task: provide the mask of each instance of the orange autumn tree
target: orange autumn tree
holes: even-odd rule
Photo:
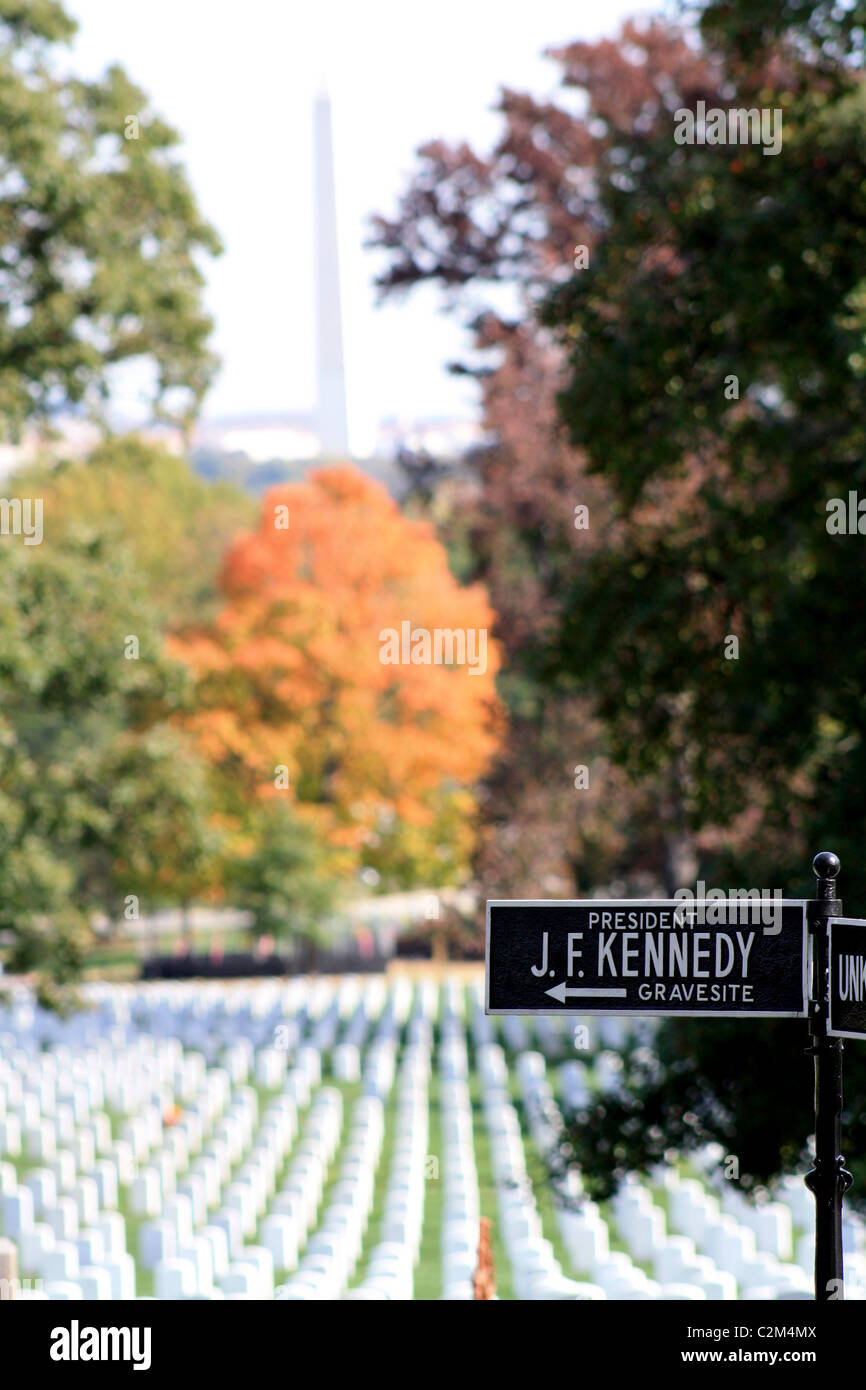
[[[275,487],[264,498],[258,528],[237,538],[226,556],[221,583],[226,605],[209,628],[184,634],[173,646],[197,678],[196,712],[191,721],[205,755],[219,775],[230,812],[243,822],[243,805],[281,796],[311,825],[345,872],[375,869],[385,887],[452,884],[466,878],[474,844],[475,784],[487,767],[499,742],[502,714],[494,688],[499,653],[487,638],[495,617],[481,586],[459,587],[430,523],[404,517],[384,488],[350,466],[315,470],[305,481]]]

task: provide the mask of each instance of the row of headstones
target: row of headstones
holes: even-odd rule
[[[505,1047],[512,1054],[538,1049],[549,1061],[560,1061],[568,1058],[575,1050],[592,1055],[605,1051],[615,1056],[628,1042],[642,1042],[651,1040],[656,1024],[651,1020],[603,1016],[596,1017],[504,1015],[497,1019]],[[479,990],[474,993],[480,999]],[[493,1035],[490,1041],[498,1041]]]
[[[329,1199],[323,1218],[306,1241],[297,1269],[276,1289],[276,1297],[282,1299],[334,1301],[340,1297],[352,1275],[360,1254],[374,1199],[375,1173],[382,1147],[384,1131],[384,1111],[382,1101],[373,1094],[359,1097],[354,1107],[347,1145],[341,1153],[338,1178],[329,1194]]]
[[[694,1168],[701,1175],[696,1189],[688,1180],[678,1185],[685,1189],[671,1205],[673,1227],[692,1237],[699,1248],[718,1239],[718,1228],[730,1230],[726,1218],[734,1221],[740,1230],[740,1257],[745,1257],[746,1281],[753,1288],[743,1296],[758,1299],[769,1295],[755,1280],[753,1249],[775,1255],[784,1266],[782,1276],[771,1263],[769,1283],[773,1286],[783,1280],[808,1297],[813,1286],[815,1246],[814,1235],[815,1203],[802,1178],[788,1174],[777,1183],[774,1201],[765,1193],[757,1204],[747,1200],[734,1181],[725,1178],[725,1154],[719,1145],[711,1145],[694,1156]],[[846,1297],[861,1301],[866,1295],[866,1224],[858,1214],[849,1210],[843,1215],[842,1230],[845,1259]],[[800,1279],[790,1273],[791,1264],[800,1271]],[[755,1235],[755,1248],[748,1231]]]
[[[564,1272],[551,1241],[545,1236],[533,1189],[526,1169],[525,1146],[517,1110],[510,1097],[505,1054],[497,1044],[483,1041],[486,1029],[479,1025],[476,1029],[476,1057],[481,1087],[485,1124],[489,1135],[492,1163],[496,1184],[499,1226],[508,1254],[514,1289],[519,1299],[532,1301],[579,1300],[600,1297],[600,1292],[588,1284],[571,1278]]]
[[[340,983],[299,978],[288,981],[243,981],[228,983],[155,982],[139,985],[86,985],[88,1012],[64,1019],[35,1007],[31,995],[19,987],[11,1009],[0,1009],[0,1030],[8,1020],[9,1031],[19,1037],[30,1034],[34,1047],[70,1044],[76,1047],[101,1039],[110,1031],[129,1040],[136,1030],[157,1038],[177,1039],[187,1050],[201,1051],[212,1063],[225,1036],[244,1036],[257,1048],[266,1046],[280,1026],[290,1048],[303,1032],[323,1055],[335,1045],[340,1025],[345,1025],[345,1041],[361,1046],[367,1028],[388,1001],[402,1025],[408,1017],[413,985],[401,979],[386,986],[381,980],[350,977]],[[508,1049],[521,1052],[531,1046],[533,1033],[541,1051],[556,1058],[572,1045],[569,1035],[576,1020],[541,1017],[505,1017],[500,1022]],[[603,1017],[591,1021],[593,1037],[604,1047],[615,1049],[643,1023]]]
[[[784,1178],[780,1185],[781,1202],[762,1201],[756,1205],[746,1199],[733,1183],[725,1179],[724,1152],[717,1146],[707,1146],[695,1159],[704,1165],[716,1189],[717,1197],[705,1192],[695,1205],[705,1204],[712,1218],[704,1246],[694,1240],[695,1229],[703,1236],[706,1219],[691,1213],[681,1215],[685,1196],[673,1199],[672,1233],[667,1235],[664,1210],[653,1202],[648,1188],[635,1195],[636,1179],[631,1179],[614,1204],[622,1234],[636,1260],[653,1262],[656,1280],[667,1284],[696,1280],[709,1297],[734,1298],[739,1284],[744,1298],[808,1297],[813,1284],[814,1236],[810,1233],[800,1236],[792,1259],[792,1218],[808,1231],[814,1221],[814,1204],[800,1178]],[[559,1067],[560,1088],[568,1111],[577,1111],[591,1098],[591,1084],[606,1090],[616,1085],[620,1058],[605,1052],[595,1055],[593,1072],[575,1059]],[[539,1079],[536,1092],[524,1092],[530,1111],[530,1124],[540,1147],[554,1143],[561,1123],[548,1086]],[[851,1298],[861,1297],[865,1274],[863,1224],[854,1215],[845,1220],[843,1237],[847,1256],[846,1287]],[[598,1258],[610,1256],[609,1242],[599,1233],[586,1236],[583,1243]],[[656,1175],[658,1183],[677,1186],[677,1175],[661,1168]],[[623,1278],[640,1285],[642,1272],[623,1266]],[[541,1079],[544,1073],[544,1059],[537,1054],[530,1065]],[[544,1122],[553,1113],[553,1124]]]
[[[143,1264],[154,1269],[157,1296],[209,1297],[214,1276],[227,1282],[226,1293],[244,1296],[250,1280],[238,1271],[228,1271],[225,1245],[237,1247],[242,1237],[252,1235],[264,1198],[261,1188],[274,1179],[271,1172],[254,1184],[259,1189],[254,1202],[246,1188],[253,1185],[255,1173],[244,1173],[225,1196],[226,1211],[219,1211],[205,1238],[192,1233],[204,1219],[207,1206],[220,1198],[220,1178],[227,1179],[228,1170],[215,1175],[216,1154],[207,1154],[202,1158],[203,1170],[186,1180],[187,1190],[174,1196],[175,1166],[185,1167],[188,1155],[177,1153],[181,1132],[171,1135],[173,1153],[149,1153],[151,1145],[159,1140],[159,1110],[151,1105],[149,1113],[140,1114],[130,1121],[126,1138],[137,1161],[153,1160],[132,1179],[132,1207],[141,1217],[162,1214],[159,1220],[145,1226],[141,1233]],[[373,1094],[386,1095],[392,1082],[394,1054],[399,1034],[398,1009],[393,998],[384,1012],[376,1048],[370,1051],[364,1087]],[[274,1085],[286,1058],[266,1049],[255,1056],[249,1038],[241,1037],[223,1053],[229,1081],[237,1085],[245,1080],[254,1061],[259,1082]],[[222,1126],[236,1137],[229,1147],[229,1163],[237,1162],[244,1147],[250,1143],[251,1121],[241,1113],[227,1116]],[[149,1097],[134,1088],[135,1067],[127,1067],[121,1083],[114,1078],[114,1093],[117,1103],[128,1111]],[[217,1145],[230,1136],[219,1128],[213,1139]],[[464,1045],[460,1071],[465,1078],[467,1067]],[[252,1264],[267,1267],[268,1262],[257,1254]],[[224,1225],[225,1240],[214,1234]],[[277,1239],[285,1246],[285,1232],[280,1232]],[[163,1210],[170,1193],[171,1210]],[[474,1243],[477,1230],[477,1213],[472,1238]],[[168,1082],[164,1067],[159,1079]],[[449,1069],[447,1054],[444,1060],[446,1073]]]
[[[429,1128],[429,1086],[433,1038],[429,1021],[422,1014],[410,1023],[408,1041],[401,1058],[397,1086],[397,1104],[394,1127],[393,1152],[385,1190],[382,1219],[377,1241],[370,1252],[362,1282],[344,1294],[344,1298],[409,1301],[413,1296],[413,1272],[419,1256],[423,1222],[426,1186],[426,1163]]]
[[[216,1124],[187,1190],[170,1198],[160,1181],[155,1181],[143,1213],[151,1217],[139,1228],[139,1252],[142,1265],[152,1270],[156,1298],[209,1297],[216,1286],[224,1296],[234,1293],[243,1294],[251,1278],[245,1268],[233,1268],[234,1258],[246,1253],[243,1242],[253,1234],[265,1194],[295,1122],[293,1099],[287,1106],[282,1126],[275,1120],[254,1164],[248,1156],[258,1121],[258,1099],[253,1089],[240,1084],[232,1089],[230,1103]],[[249,1255],[263,1281],[273,1277],[268,1260],[258,1248]]]
[[[636,1261],[636,1252],[612,1249],[610,1230],[598,1206],[583,1193],[579,1174],[572,1170],[559,1177],[555,1191],[555,1210],[557,1223],[573,1267],[583,1273],[600,1298],[632,1300],[669,1300],[707,1297],[694,1284],[680,1278],[649,1277]],[[544,1056],[537,1052],[527,1052],[518,1057],[517,1068],[521,1097],[529,1128],[538,1151],[543,1155],[555,1149],[561,1140],[564,1119],[547,1075]],[[584,1102],[590,1094],[588,1077],[583,1068],[573,1063],[567,1065],[566,1075],[569,1079],[570,1099]],[[612,1079],[598,1075],[603,1055],[595,1059],[595,1085],[606,1089]]]
[[[418,1257],[424,1202],[424,1151],[427,1143],[428,1093],[432,1032],[428,1018],[431,1002],[429,990],[417,996],[400,1062],[393,1159],[386,1188],[380,1238],[368,1256],[363,1280],[355,1288],[348,1287],[357,1270],[374,1199],[375,1179],[384,1133],[384,1106],[394,1085],[398,1044],[406,1007],[386,1003],[364,1061],[362,1080],[364,1094],[355,1107],[351,1134],[321,1227],[310,1240],[297,1271],[275,1293],[280,1299],[412,1299],[412,1269]]]
[[[517,1111],[510,1098],[506,1057],[496,1042],[493,1021],[484,1014],[481,990],[477,988],[469,990],[470,1023],[482,1091],[485,1121],[490,1137],[501,1228],[511,1267],[512,1279],[518,1298],[532,1300],[592,1300],[607,1297],[603,1288],[587,1280],[567,1277],[550,1242],[546,1237],[525,1163],[525,1147]],[[549,1087],[544,1091],[544,1057],[518,1055],[517,1064],[530,1132],[540,1152],[544,1152],[562,1123]],[[594,1055],[595,1087],[612,1085],[619,1069],[619,1057],[608,1049],[635,1034],[633,1020],[600,1019],[605,1050]],[[531,1034],[523,1017],[501,1019],[505,1040],[514,1047]],[[583,1063],[574,1063],[588,1095],[587,1077],[591,1070]],[[579,1191],[579,1180],[572,1172],[567,1181],[573,1191]],[[536,1035],[543,1037],[539,1019],[531,1019]],[[543,1080],[536,1093],[534,1083],[539,1076]],[[551,1048],[552,1055],[561,1055],[558,1049]],[[516,1021],[520,1029],[507,1028]]]
[[[383,1106],[393,1087],[401,1033],[409,1012],[413,991],[402,986],[388,993],[379,1012],[378,1025],[364,1057],[361,1078],[364,1095],[354,1109],[352,1136],[322,1224],[307,1241],[296,1272],[275,1292],[279,1298],[335,1298],[345,1289],[356,1268],[370,1212],[376,1168],[381,1147]],[[406,1245],[413,1265],[420,1236],[421,1207],[403,1213],[410,1226],[408,1232],[388,1231],[388,1224],[399,1225],[397,1205],[405,1196],[397,1191],[387,1201],[385,1234],[399,1237],[381,1242],[388,1248],[373,1250],[365,1283],[374,1275],[379,1276],[370,1287],[394,1297],[398,1286],[384,1277],[389,1265],[395,1258],[394,1244]],[[422,990],[417,993],[415,1013],[408,1025],[407,1076],[411,1081],[414,1064],[411,1047],[418,1038],[430,1049],[430,1029],[427,1017],[435,1007],[435,994]],[[360,1050],[353,1043],[345,1041],[334,1048],[335,1074],[346,1080],[355,1080],[361,1068]],[[424,1088],[424,1125],[412,1124],[413,1143],[426,1133],[426,1092]],[[318,1034],[319,1043],[331,1045],[333,1035]],[[399,1257],[401,1274],[407,1269],[405,1254]],[[417,1163],[418,1172],[423,1174],[423,1163]],[[285,1191],[279,1200],[285,1205]],[[365,1296],[356,1292],[345,1296]]]
[[[724,1176],[723,1151],[717,1146],[709,1146],[696,1157],[714,1176],[719,1192],[716,1197],[695,1181],[681,1180],[675,1169],[661,1168],[654,1175],[658,1184],[667,1188],[671,1230],[669,1234],[664,1210],[654,1201],[651,1190],[632,1175],[612,1201],[619,1232],[633,1257],[631,1269],[622,1262],[622,1279],[640,1288],[642,1271],[635,1273],[634,1260],[652,1263],[655,1280],[663,1285],[684,1285],[679,1296],[688,1297],[686,1286],[695,1285],[707,1298],[732,1299],[739,1296],[752,1300],[811,1297],[814,1238],[808,1234],[798,1241],[796,1262],[792,1258],[793,1213],[784,1201],[751,1203]],[[575,1244],[575,1258],[595,1270],[612,1255],[599,1213],[585,1203],[580,1219],[566,1216]],[[570,1063],[559,1071],[570,1109],[578,1109],[588,1096],[578,1064]],[[799,1179],[784,1179],[780,1192],[796,1199],[799,1224],[809,1225],[815,1216],[808,1193]],[[857,1246],[856,1222],[846,1222],[846,1247]],[[859,1256],[850,1265],[852,1296],[856,1296]],[[556,1123],[539,1137],[552,1143],[557,1129]],[[543,1072],[543,1059],[536,1055],[532,1065],[539,1077]]]
[[[461,991],[446,983],[442,993],[440,1015],[440,1042],[437,1060],[439,1076],[439,1101],[441,1132],[441,1180],[443,1189],[442,1218],[440,1240],[443,1301],[464,1301],[473,1299],[473,1278],[477,1265],[480,1222],[480,1190],[474,1149],[472,1107],[468,1082],[469,1066],[464,1023],[464,1001]]]
[[[544,1235],[543,1225],[525,1165],[525,1145],[518,1112],[510,1097],[508,1064],[501,1048],[495,1043],[490,1019],[484,1015],[480,994],[472,997],[472,1028],[495,1169],[502,1226],[518,1297],[529,1300],[602,1300],[607,1295],[599,1285],[581,1277],[577,1279],[564,1271],[551,1241]],[[543,1154],[560,1118],[553,1102],[554,1122],[551,1128],[547,1099],[533,1090],[536,1079],[544,1074],[544,1059],[537,1053],[519,1053],[514,1063],[529,1131],[538,1151]],[[572,1172],[567,1180],[570,1188],[579,1191],[579,1178]]]
[[[86,986],[88,1012],[61,1019],[35,1008],[25,991],[18,989],[11,1009],[0,1009],[0,1028],[26,1040],[34,1052],[44,1046],[81,1048],[102,1043],[109,1035],[114,1043],[126,1043],[142,1032],[153,1039],[172,1038],[188,1050],[199,1051],[213,1065],[228,1039],[243,1038],[258,1049],[276,1041],[285,1050],[294,1049],[303,1035],[322,1053],[329,1052],[340,1029],[345,1029],[347,1042],[361,1044],[372,1021],[378,1017],[389,995],[384,982],[350,977],[343,981],[240,982],[218,986],[178,983],[131,986]],[[399,1012],[407,1007],[405,986],[393,992],[392,1006]]]
[[[264,989],[254,995],[248,986],[238,989],[190,985],[121,986],[93,985],[84,987],[86,1009],[62,1019],[36,1007],[18,990],[11,1010],[0,1014],[0,1029],[8,1017],[10,1030],[32,1050],[68,1047],[79,1052],[89,1046],[98,1046],[107,1038],[128,1042],[143,1034],[155,1042],[171,1038],[190,1051],[200,1051],[212,1064],[225,1040],[245,1036],[257,1046],[266,1044],[280,1018],[299,1018],[303,1029],[320,993],[316,985],[306,996],[296,981],[282,990]]]
[[[361,1053],[373,1022],[378,1020],[377,1036],[382,1040],[398,1037],[409,1016],[413,995],[411,984],[405,980],[397,981],[394,988],[383,991],[381,982],[377,981],[364,987],[354,978],[333,987],[333,997],[318,1018],[310,1041],[323,1056],[332,1052],[339,1045],[344,1048],[354,1048]]]
[[[735,1297],[736,1283],[709,1260],[676,1260],[676,1241],[669,1241],[660,1209],[634,1211],[630,1204],[636,1191],[653,1206],[647,1190],[629,1183],[620,1192],[614,1205],[627,1251],[611,1249],[610,1231],[598,1207],[581,1194],[579,1182],[572,1175],[560,1184],[557,1218],[574,1266],[584,1270],[609,1298],[640,1299],[690,1299]],[[541,1154],[554,1151],[562,1136],[563,1118],[546,1073],[545,1058],[539,1053],[524,1053],[517,1061],[522,1098],[534,1140]],[[586,1079],[575,1077],[573,1063],[569,1069],[572,1097],[577,1083],[583,1088]],[[653,1257],[653,1278],[637,1262]],[[652,1229],[652,1238],[646,1244],[644,1226]]]
[[[190,1059],[181,1057],[185,1070],[181,1076],[177,1075],[177,1044],[172,1058],[169,1051],[156,1058],[148,1057],[148,1076],[143,1087],[135,1087],[136,1066],[122,1064],[112,1079],[112,1093],[117,1100],[124,1101],[127,1110],[133,1107],[143,1099],[158,1100],[156,1088],[173,1080],[179,1082],[187,1092],[195,1084],[196,1074],[201,1074],[202,1059],[192,1059],[193,1064],[191,1072],[189,1066]],[[284,1069],[285,1057],[269,1055],[267,1049],[255,1054],[248,1040],[242,1040],[228,1050],[227,1059],[229,1079],[238,1083],[247,1073],[252,1062],[261,1081],[261,1069],[267,1062],[267,1068],[273,1066]],[[393,1055],[399,1035],[399,1023],[394,1010],[380,1041],[380,1054],[371,1070],[370,1085],[373,1092],[390,1090],[389,1073],[393,1076],[393,1071],[387,1059],[389,1052]],[[154,1128],[159,1119],[159,1108],[156,1103],[150,1106],[150,1113],[141,1113],[131,1122],[126,1139],[119,1141],[120,1145],[125,1144],[132,1150],[133,1158],[147,1157],[149,1144],[154,1137]],[[446,1070],[455,1076],[465,1077],[468,1071],[468,1060],[463,1049],[451,1047],[450,1052],[446,1051],[442,1059]],[[155,1166],[163,1170],[170,1169],[171,1162],[177,1159],[177,1149],[184,1147],[183,1130],[179,1129],[171,1137],[171,1144],[167,1153],[154,1155],[159,1161]],[[77,1065],[81,1060],[71,1054],[64,1056],[61,1049],[52,1059],[49,1053],[40,1055],[51,1059],[46,1065],[63,1068],[67,1064]],[[50,1078],[40,1077],[40,1090],[38,1099],[40,1108],[44,1099],[50,1109],[53,1100],[46,1093],[51,1091]],[[70,1179],[68,1155],[64,1151],[60,1161],[61,1176],[67,1183]],[[190,1195],[195,1214],[201,1214],[201,1204],[192,1193],[180,1193],[181,1197]],[[111,1179],[110,1168],[103,1168],[100,1178],[110,1189]],[[163,1173],[160,1191],[163,1195],[170,1188],[170,1177]],[[191,1125],[194,1132],[196,1123],[195,1117],[188,1114],[182,1118],[185,1125]],[[94,1147],[104,1140],[104,1133],[101,1140],[98,1132],[102,1127],[97,1117]],[[208,1076],[209,1084],[216,1080],[218,1092],[221,1088],[219,1077]],[[18,1118],[33,1119],[32,1105],[29,1113]],[[443,1038],[448,1039],[448,1024],[443,1027]],[[71,1217],[58,1217],[58,1222],[71,1221]],[[119,1171],[123,1166],[118,1154],[116,1162]],[[10,1092],[14,1094],[14,1082],[10,1080]],[[7,1069],[14,1075],[19,1075],[13,1067]],[[14,1059],[17,1067],[21,1060],[20,1056]],[[458,1010],[454,1014],[454,1027],[456,1023]],[[200,1174],[206,1188],[205,1174]],[[78,1102],[80,1108],[83,1103],[79,1095]],[[270,1074],[272,1085],[276,1077]],[[63,1125],[67,1123],[64,1110]],[[87,1203],[89,1198],[85,1196],[82,1200]],[[142,1049],[147,1050],[142,1039]],[[92,1076],[92,1068],[86,1067]],[[242,1204],[242,1199],[238,1196],[237,1201]],[[459,1029],[462,1036],[462,1022]],[[185,1161],[181,1155],[181,1165]]]
[[[29,1040],[26,1034],[21,1039],[2,1038],[0,1072],[3,1154],[21,1160],[25,1173],[21,1181],[11,1163],[2,1164],[0,1220],[7,1235],[15,1237],[24,1271],[42,1282],[44,1297],[128,1298],[135,1295],[135,1265],[126,1249],[124,1221],[116,1210],[120,1185],[133,1179],[137,1159],[161,1130],[160,1110],[154,1103],[165,1075],[177,1060],[177,1046],[169,1046],[160,1075],[151,1067],[151,1089],[146,1092],[141,1116],[118,1141],[112,1140],[108,1115],[97,1107],[112,1100],[125,1059],[108,1045],[76,1055],[63,1044],[52,1054],[15,1045]],[[173,1153],[165,1161],[187,1162],[188,1135],[181,1125],[171,1137]]]
[[[191,1234],[166,1227],[165,1214],[141,1230],[143,1258],[153,1259],[155,1295],[159,1298],[273,1298],[277,1271],[293,1269],[310,1230],[314,1228],[323,1193],[327,1171],[339,1143],[342,1119],[342,1097],[332,1088],[321,1089],[321,1059],[313,1046],[302,1046],[284,1077],[282,1092],[268,1104],[260,1126],[255,1126],[255,1091],[241,1086],[232,1094],[247,1105],[246,1112],[227,1115],[228,1126],[216,1131],[210,1147],[221,1161],[220,1179],[208,1205],[219,1204],[213,1216],[202,1210]],[[301,1142],[295,1147],[300,1112],[310,1107]],[[292,1159],[278,1189],[276,1184],[290,1154]],[[214,1232],[223,1231],[224,1242]]]
[[[694,1159],[706,1168],[706,1179],[715,1190],[715,1208],[712,1193],[703,1194],[717,1217],[707,1250],[674,1243],[660,1264],[663,1274],[683,1273],[683,1260],[706,1258],[711,1250],[720,1264],[729,1261],[730,1269],[715,1271],[729,1290],[731,1272],[745,1285],[744,1298],[782,1297],[788,1288],[791,1296],[806,1295],[811,1288],[814,1262],[814,1201],[800,1177],[784,1177],[778,1185],[780,1201],[753,1204],[725,1177],[724,1152],[717,1146],[709,1146]],[[604,1050],[596,1051],[590,1062],[572,1059],[558,1067],[560,1089],[567,1111],[577,1111],[590,1100],[593,1089],[612,1090],[618,1083],[622,1060],[613,1049],[628,1038],[647,1046],[652,1040],[645,1021],[596,1018],[584,1021]],[[856,1214],[848,1213],[843,1222],[843,1244],[846,1256],[846,1295],[857,1300],[866,1294],[866,1226]],[[664,1224],[664,1211],[656,1205],[654,1211],[637,1217],[636,1259],[649,1260]],[[519,1017],[503,1020],[512,1047],[531,1034],[525,1019]],[[529,1124],[535,1124],[540,1145],[552,1141],[557,1125],[545,1126],[539,1110],[543,1088]],[[693,1240],[694,1214],[679,1222],[674,1218],[672,1241],[680,1237]],[[790,1233],[794,1224],[803,1230],[792,1253]],[[660,1183],[677,1181],[662,1170],[656,1175]],[[630,1237],[633,1218],[625,1217]],[[538,1037],[538,1020],[530,1020]],[[543,1069],[542,1059],[532,1064]],[[766,1274],[766,1283],[755,1282]]]
[[[169,1245],[176,1254],[183,1249],[196,1269],[196,1280],[182,1279],[181,1287],[206,1285],[210,1270],[219,1271],[228,1282],[230,1297],[232,1284],[226,1258],[230,1252],[237,1255],[249,1198],[239,1192],[229,1193],[224,1204],[229,1210],[218,1212],[207,1235],[213,1248],[210,1255],[201,1244],[190,1246],[193,1224],[203,1219],[207,1204],[219,1198],[219,1180],[228,1178],[233,1157],[237,1158],[238,1133],[245,1125],[233,1123],[238,1117],[226,1116],[227,1134],[216,1133],[212,1144],[223,1147],[222,1166],[216,1153],[205,1154],[200,1161],[202,1171],[190,1174],[183,1184],[190,1190],[173,1193],[177,1172],[186,1168],[190,1147],[196,1148],[200,1141],[203,1120],[205,1126],[216,1118],[226,1098],[229,1077],[223,1070],[207,1073],[202,1116],[188,1111],[181,1117],[177,1127],[169,1132],[166,1152],[152,1152],[152,1145],[158,1141],[161,1127],[159,1108],[149,1105],[127,1125],[127,1137],[115,1143],[113,1157],[98,1166],[94,1177],[107,1183],[103,1201],[116,1203],[116,1179],[129,1183],[131,1200],[143,1215],[154,1206],[161,1210],[162,1229],[141,1229],[144,1262],[157,1264]],[[50,1275],[66,1274],[65,1280],[48,1279],[49,1297],[82,1296],[74,1291],[75,1253],[69,1241],[57,1242],[64,1248],[52,1251],[52,1231],[46,1222],[39,1231],[24,1233],[24,1258],[40,1265],[42,1255],[52,1255],[43,1265]],[[229,1050],[229,1071],[234,1075],[245,1074],[249,1061],[242,1046]],[[76,1157],[61,1151],[58,1160],[60,1180],[71,1184]],[[104,1280],[92,1280],[88,1274],[85,1296],[110,1297],[117,1295],[107,1290]],[[62,1045],[55,1055],[40,1053],[33,1061],[47,1069],[74,1059],[61,1057]],[[144,1099],[153,1099],[152,1093],[142,1096],[140,1085],[136,1094],[124,1093],[128,1108]],[[93,1239],[86,1231],[83,1252],[87,1259],[93,1254]],[[133,1050],[139,1054],[149,1049],[142,1038]],[[162,1048],[163,1053],[176,1054],[176,1041]],[[305,1087],[297,1074],[291,1081],[296,1091]],[[252,1263],[267,1267],[267,1260],[257,1255]],[[245,1276],[237,1281],[242,1291],[250,1281]],[[123,1286],[124,1296],[131,1296],[129,1279]],[[114,1184],[110,1184],[111,1166],[116,1168]],[[150,1165],[143,1170],[137,1164],[148,1159]],[[67,1291],[57,1288],[58,1282],[70,1285]],[[161,1080],[169,1080],[163,1066]],[[241,1132],[239,1141],[242,1147],[245,1138]],[[188,1083],[192,1078],[187,1075],[181,1079]],[[131,1261],[123,1262],[129,1272]],[[10,1213],[13,1225],[17,1219]]]

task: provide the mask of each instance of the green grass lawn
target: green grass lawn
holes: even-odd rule
[[[364,1279],[372,1250],[380,1242],[380,1230],[384,1214],[384,1206],[388,1180],[394,1154],[397,1107],[396,1081],[383,1107],[384,1131],[382,1146],[374,1178],[373,1202],[358,1264],[350,1287],[358,1287]]]

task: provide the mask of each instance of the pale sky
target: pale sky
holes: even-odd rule
[[[413,152],[428,138],[466,139],[483,152],[495,137],[499,123],[491,109],[501,84],[543,95],[555,90],[557,67],[540,56],[552,44],[613,34],[624,16],[661,10],[663,0],[536,0],[526,5],[483,0],[438,0],[435,5],[414,5],[405,0],[184,0],[66,0],[81,27],[74,51],[74,67],[90,77],[117,60],[149,95],[155,108],[184,136],[181,152],[202,210],[222,236],[226,254],[207,266],[207,304],[217,323],[214,345],[224,364],[205,406],[204,417],[309,409],[314,397],[312,174],[312,101],[323,80],[332,102],[349,420],[353,454],[369,453],[380,418],[474,414],[475,393],[470,383],[449,377],[444,366],[466,348],[458,322],[442,314],[437,293],[426,287],[402,303],[376,309],[371,281],[376,258],[363,250],[368,214],[392,211],[413,167]]]

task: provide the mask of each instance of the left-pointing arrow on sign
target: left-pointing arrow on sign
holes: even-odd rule
[[[627,990],[623,988],[575,988],[567,987],[564,981],[544,992],[561,1003],[565,1003],[567,998],[622,998],[627,996]]]

